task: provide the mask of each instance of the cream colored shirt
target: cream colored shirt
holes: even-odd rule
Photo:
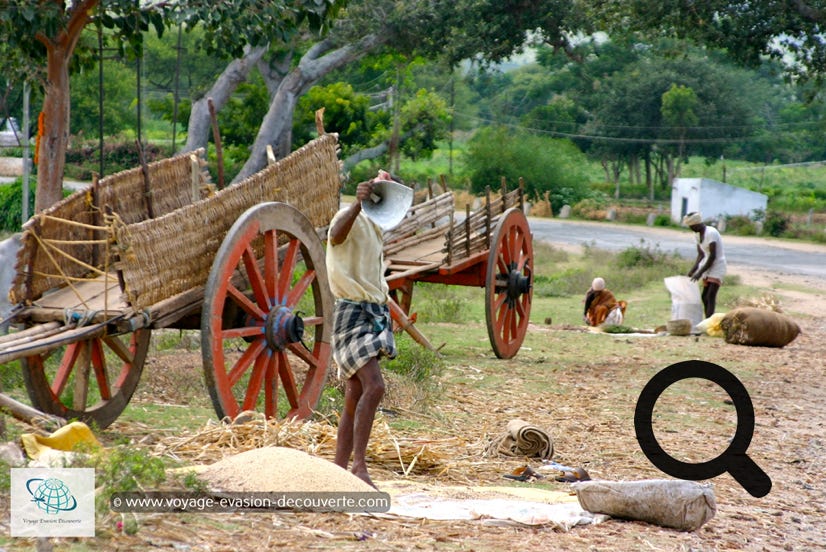
[[[329,281],[333,295],[338,299],[346,299],[352,301],[365,301],[384,305],[387,301],[389,288],[384,276],[383,241],[381,229],[361,211],[343,243],[334,246],[328,241],[326,256],[326,263]],[[345,211],[341,209],[334,217],[330,224],[330,229]]]

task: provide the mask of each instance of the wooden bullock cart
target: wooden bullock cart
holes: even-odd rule
[[[215,192],[204,169],[203,151],[193,152],[106,177],[26,222],[10,297],[15,304],[14,331],[0,338],[0,363],[20,360],[29,397],[35,409],[67,419],[81,419],[105,428],[122,413],[136,389],[146,360],[153,328],[200,329],[204,379],[218,418],[233,417],[246,410],[260,410],[270,417],[309,417],[318,403],[330,368],[333,302],[326,275],[323,240],[330,221],[339,206],[340,183],[337,136],[328,133],[236,185]],[[452,194],[444,194],[411,208],[402,224],[385,237],[393,319],[425,346],[430,346],[408,317],[414,281],[421,281],[485,287],[489,334],[496,354],[506,359],[516,354],[526,329],[530,306],[533,261],[529,228],[520,208],[522,193],[512,192],[486,204],[481,214],[468,213],[461,225],[454,222]]]

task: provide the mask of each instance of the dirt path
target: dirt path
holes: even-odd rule
[[[699,358],[738,368],[754,403],[756,426],[749,454],[772,479],[772,491],[763,498],[753,498],[727,473],[711,480],[717,501],[717,516],[695,532],[681,532],[635,521],[610,520],[596,526],[580,526],[564,533],[545,527],[497,526],[478,521],[389,520],[357,515],[331,514],[282,514],[175,516],[146,517],[137,536],[112,536],[106,545],[135,550],[150,546],[163,549],[214,550],[284,549],[289,550],[533,550],[612,551],[619,550],[788,551],[824,549],[826,518],[826,387],[822,381],[826,365],[826,292],[821,283],[751,270],[739,274],[746,284],[762,287],[780,298],[786,311],[795,314],[803,329],[802,336],[783,349],[735,346],[713,338],[632,338],[593,336],[598,339],[614,340],[622,350],[592,348],[584,355],[569,328],[532,326],[531,331],[547,336],[548,349],[545,358],[535,351],[503,364],[478,364],[471,358],[446,370],[443,396],[424,414],[410,416],[416,422],[409,431],[398,430],[399,437],[461,440],[439,474],[411,474],[406,480],[431,485],[502,485],[502,476],[525,462],[521,460],[483,459],[481,453],[491,428],[504,427],[510,419],[544,420],[554,435],[557,462],[584,466],[595,479],[631,480],[668,478],[645,458],[635,439],[632,416],[627,415],[639,391],[657,369],[648,359],[670,354],[681,359]],[[714,458],[732,425],[732,410],[718,394],[714,410],[702,412],[713,420],[703,432],[690,427],[666,436],[663,441],[689,451],[694,462]],[[487,377],[502,377],[503,365],[512,384],[489,387],[463,383]],[[372,474],[377,483],[400,479],[398,471],[377,469]],[[552,362],[554,355],[580,357],[562,368]],[[548,392],[526,393],[520,384],[530,380]],[[710,396],[714,397],[714,384],[708,384]]]

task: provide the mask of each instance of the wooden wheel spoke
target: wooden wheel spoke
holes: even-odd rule
[[[302,361],[311,366],[317,366],[318,360],[313,352],[309,351],[300,343],[288,343],[288,349],[294,354],[299,357]]]
[[[273,230],[264,233],[264,274],[267,293],[273,303],[276,297],[276,280],[278,273],[278,260],[277,231]]]
[[[263,310],[268,311],[271,306],[266,290],[266,286],[255,256],[255,253],[250,245],[247,245],[242,256],[243,261],[256,303]]]
[[[150,342],[151,329],[139,329],[132,333],[131,341],[127,342],[122,338],[104,335],[73,342],[39,355],[34,355],[20,359],[24,367],[23,373],[29,395],[33,405],[42,411],[57,415],[67,419],[76,419],[97,424],[101,428],[106,428],[118,417],[128,404],[138,384]],[[54,371],[46,365],[50,356],[60,360]],[[111,358],[106,358],[110,350],[114,353]]]
[[[505,337],[507,342],[511,342],[513,338],[517,333],[518,325],[518,318],[516,310],[512,308],[509,308],[506,317],[508,324],[506,324],[506,328]]]
[[[494,301],[493,302],[493,308],[495,312],[499,312],[504,304],[506,303],[507,297],[507,290],[500,293],[496,293],[493,297]]]
[[[298,239],[294,238],[289,241],[287,249],[278,278],[277,296],[281,304],[287,304],[286,298],[296,265],[299,248],[300,243]]]
[[[232,328],[221,332],[221,336],[225,339],[242,338],[258,338],[263,337],[264,330],[263,326],[247,326],[249,327],[236,328]]]
[[[259,394],[266,375],[267,365],[269,364],[270,356],[268,351],[264,351],[256,356],[254,363],[253,368],[247,387],[241,410],[254,410],[256,405]]]
[[[508,274],[510,270],[510,267],[504,255],[501,251],[497,256],[496,265],[500,274]]]
[[[228,284],[227,288],[227,292],[238,305],[249,315],[258,320],[264,320],[266,317],[266,312],[261,309],[257,305],[247,298],[245,294],[232,284]]]
[[[323,317],[319,316],[314,316],[310,317],[302,318],[304,323],[305,327],[316,326],[320,325],[324,323]]]
[[[91,358],[92,364],[99,390],[100,396],[102,400],[110,400],[112,397],[109,379],[109,376],[106,370],[106,361],[103,346],[103,340],[96,339],[91,342]]]
[[[278,370],[277,366],[279,358],[279,355],[270,355],[267,362],[265,379],[264,383],[265,387],[265,396],[264,411],[266,417],[271,418],[277,416],[278,392]]]
[[[289,359],[285,352],[282,351],[278,353],[279,360],[278,365],[278,370],[283,387],[288,401],[292,408],[297,408],[299,403],[298,398],[299,394],[292,370],[289,361]]]
[[[91,341],[85,341],[80,349],[80,354],[78,355],[74,370],[74,386],[72,397],[73,409],[81,411],[85,410],[88,392],[89,380],[89,376],[92,352]]]
[[[125,363],[130,364],[134,361],[134,354],[125,345],[123,341],[115,337],[106,336],[102,339],[106,345]]]
[[[63,392],[71,374],[84,347],[84,342],[77,342],[69,345],[61,361],[51,386],[52,391],[55,397],[59,397]],[[42,362],[40,368],[42,371]]]
[[[266,343],[262,340],[258,340],[251,344],[233,366],[227,375],[227,380],[230,387],[234,387],[253,362],[265,347]]]
[[[289,293],[285,305],[291,308],[295,307],[301,298],[313,282],[315,280],[316,274],[314,270],[309,270],[302,275],[302,276]]]

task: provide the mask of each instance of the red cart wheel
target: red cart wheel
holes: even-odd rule
[[[79,341],[56,348],[46,353],[22,358],[23,375],[30,399],[34,407],[41,411],[69,419],[75,419],[96,424],[100,428],[105,428],[115,421],[128,404],[138,384],[146,358],[151,336],[151,329],[141,329],[122,336],[104,336]]]
[[[529,320],[533,282],[533,261],[532,238],[527,219],[521,210],[512,207],[502,215],[495,230],[487,263],[486,282],[486,319],[490,341],[497,357],[507,359],[516,355],[525,337]]]
[[[202,321],[202,351],[206,383],[218,416],[234,418],[243,410],[263,411],[268,418],[308,418],[315,409],[324,387],[330,362],[333,306],[327,277],[323,245],[312,225],[302,213],[285,203],[264,203],[248,209],[232,226],[217,253],[206,285]]]

